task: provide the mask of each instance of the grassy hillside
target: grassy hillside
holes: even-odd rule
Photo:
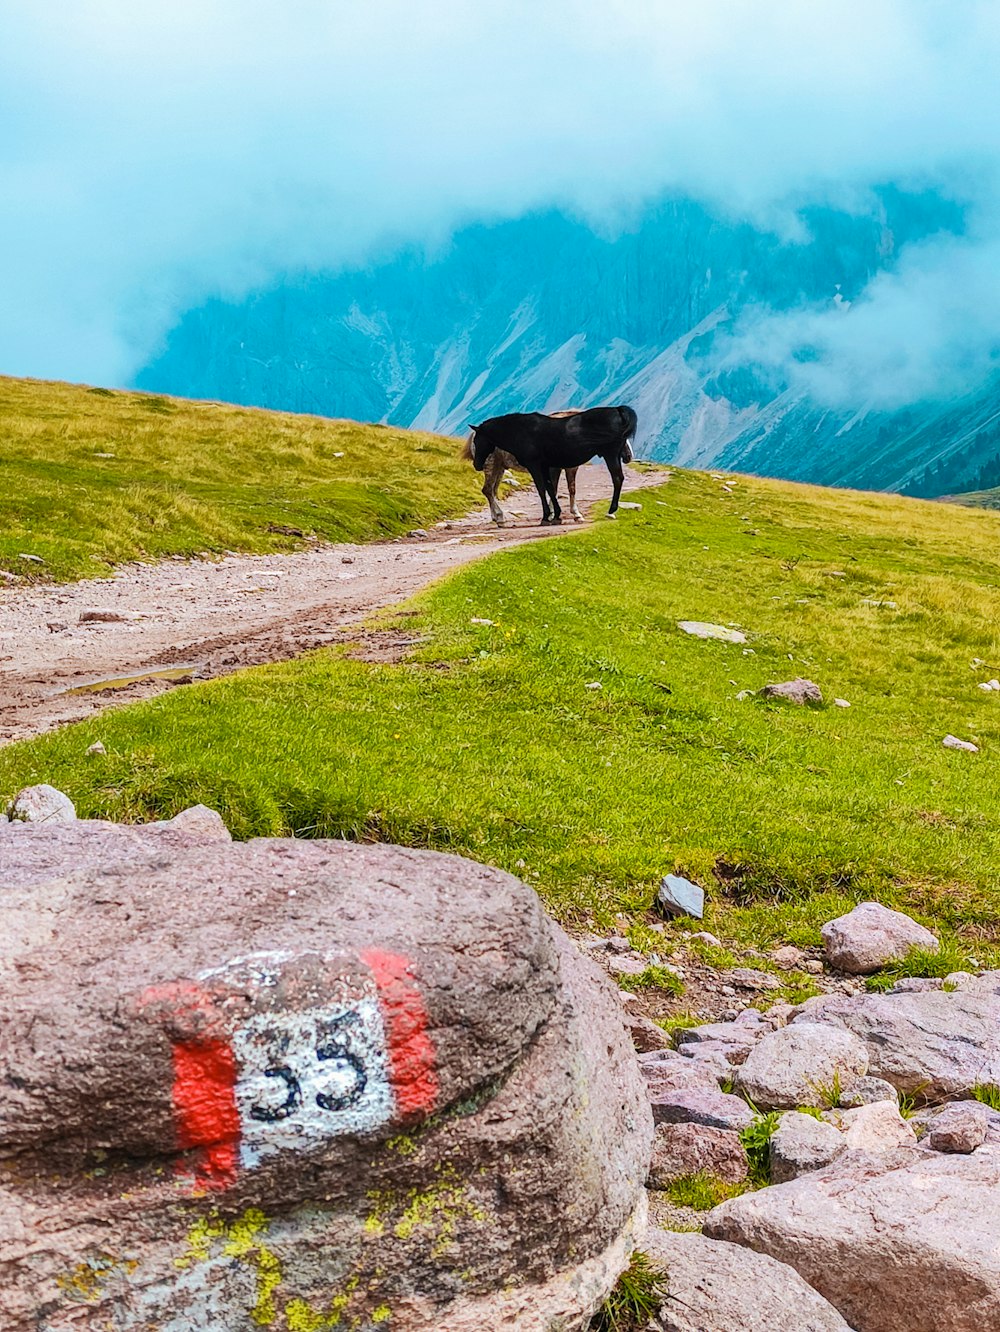
[[[400,664],[367,664],[335,650],[198,686],[0,752],[0,793],[43,779],[69,791],[83,813],[133,819],[163,816],[200,799],[220,809],[236,834],[275,833],[391,840],[465,853],[521,873],[564,918],[645,906],[666,870],[692,874],[710,890],[709,926],[736,941],[816,943],[819,923],[871,895],[933,922],[954,945],[941,964],[1000,956],[1000,695],[980,691],[976,682],[1000,675],[1000,517],[944,505],[741,479],[731,495],[705,475],[680,472],[617,522],[494,556],[439,585],[386,622],[428,639]],[[819,682],[827,704],[806,710],[737,695],[800,674]],[[739,624],[750,636],[749,648],[691,638],[676,628],[682,618]],[[978,743],[978,755],[941,747],[948,732]],[[101,738],[108,757],[84,761],[84,749]]]
[[[467,510],[478,495],[471,468],[458,460],[454,440],[377,426],[55,383],[0,378],[0,453],[4,486],[0,487],[0,568],[22,575],[67,579],[106,573],[108,564],[131,560],[230,549],[258,552],[290,548],[295,538],[272,527],[292,528],[330,540],[359,541],[398,533]],[[43,565],[19,558],[24,554],[41,556]]]
[[[968,507],[989,509],[993,510],[1000,509],[1000,488],[994,488],[979,491],[965,492],[940,497],[950,503]]]

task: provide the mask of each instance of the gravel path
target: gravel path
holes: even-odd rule
[[[446,573],[498,549],[575,530],[572,522],[558,529],[538,526],[538,498],[525,488],[504,504],[515,525],[498,531],[489,521],[486,510],[438,527],[426,535],[364,545],[319,546],[286,555],[255,556],[229,555],[216,561],[173,559],[157,564],[123,566],[113,577],[55,586],[10,587],[0,591],[0,744],[27,737],[195,679],[213,678],[244,667],[291,658],[342,637],[342,627],[359,623],[378,609],[404,599]],[[583,466],[578,477],[578,499],[584,509],[611,494],[605,467]],[[665,482],[668,472],[626,473],[625,491]],[[80,619],[93,612],[108,614],[109,619]],[[165,671],[170,673],[126,683],[136,677]]]

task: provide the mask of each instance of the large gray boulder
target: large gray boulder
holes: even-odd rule
[[[881,1159],[847,1154],[823,1171],[725,1202],[709,1213],[704,1227],[709,1236],[741,1244],[793,1266],[806,1281],[829,1300],[857,1332],[980,1332],[1000,1325],[1000,1152],[986,1147],[968,1156],[945,1156],[912,1147]]]
[[[658,1325],[666,1332],[850,1332],[848,1325],[834,1307],[787,1265],[734,1244],[712,1240],[700,1234],[668,1232],[650,1229],[641,1245],[648,1256],[668,1273],[668,1295],[661,1306]]]
[[[954,990],[855,995],[823,995],[806,1002],[788,1030],[793,1030],[801,1024],[830,1024],[850,1032],[864,1043],[867,1050],[871,1074],[887,1081],[898,1090],[933,1102],[968,1094],[977,1084],[1000,1084],[1000,972],[987,972]]]
[[[914,948],[936,953],[941,945],[933,933],[906,915],[873,902],[862,902],[848,913],[824,925],[821,932],[827,960],[830,966],[850,974],[869,974],[893,961],[903,959]]]
[[[862,1042],[849,1033],[834,1027],[800,1021],[764,1036],[751,1050],[736,1076],[736,1089],[761,1109],[793,1109],[804,1105],[818,1108],[837,1101],[834,1093],[850,1090],[868,1071],[868,1054]]]
[[[5,1331],[256,1332],[260,1327],[390,1326],[398,1332],[578,1329],[618,1276],[643,1217],[652,1120],[613,989],[545,916],[534,893],[511,876],[457,858],[392,848],[287,840],[229,844],[201,817],[147,830],[92,823],[0,826],[0,995],[5,1025],[0,1057],[0,1324]]]

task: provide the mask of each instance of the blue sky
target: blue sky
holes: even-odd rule
[[[607,230],[627,226],[646,202],[671,189],[794,234],[796,205],[820,198],[863,210],[873,184],[931,185],[969,205],[969,235],[926,244],[877,282],[846,318],[829,308],[763,318],[743,330],[765,357],[795,365],[794,348],[805,338],[822,353],[800,370],[830,400],[861,391],[907,401],[934,372],[956,387],[987,371],[1000,340],[1000,6],[993,0],[536,0],[364,0],[176,0],[168,6],[106,0],[7,0],[0,11],[0,372],[124,384],[149,359],[182,311],[212,295],[236,298],[298,269],[333,270],[379,257],[403,241],[438,246],[460,225],[556,204]]]

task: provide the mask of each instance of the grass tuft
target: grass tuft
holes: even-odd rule
[[[745,1192],[748,1186],[745,1182],[735,1184],[724,1180],[705,1170],[697,1173],[680,1177],[669,1182],[664,1190],[672,1203],[698,1210],[709,1210],[724,1201]]]
[[[633,1254],[629,1265],[620,1276],[615,1286],[591,1322],[589,1332],[644,1332],[650,1321],[658,1315],[661,1305],[668,1295],[667,1274],[644,1253],[637,1250]]]
[[[972,1096],[978,1101],[995,1110],[1000,1111],[1000,1086],[993,1084],[980,1084],[973,1087]]]
[[[747,1154],[749,1165],[748,1177],[754,1187],[760,1188],[770,1184],[770,1140],[777,1128],[780,1120],[780,1112],[772,1111],[764,1113],[757,1111],[754,1120],[740,1132],[740,1139]]]

